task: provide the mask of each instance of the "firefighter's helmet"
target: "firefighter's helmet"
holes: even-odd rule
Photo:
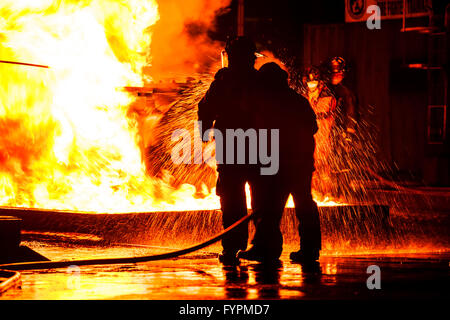
[[[306,68],[303,73],[302,78],[302,89],[305,93],[309,90],[315,90],[313,89],[319,87],[322,80],[320,69],[314,66],[311,67],[307,68]]]
[[[320,81],[321,79],[320,70],[316,67],[313,66],[306,69],[305,74],[305,80],[306,82],[315,81]]]
[[[244,36],[239,36],[239,37],[232,39],[228,39],[227,41],[225,50],[229,57],[230,56],[254,56],[256,52],[256,46],[254,42],[248,37]]]
[[[345,73],[347,70],[346,61],[341,57],[336,56],[336,57],[331,58],[328,65],[329,71],[330,74],[337,73]]]
[[[287,72],[280,67],[277,63],[273,62],[268,62],[270,63],[266,63],[260,67],[258,72],[261,80],[264,84],[269,85],[275,87],[282,87],[287,85],[289,76]]]

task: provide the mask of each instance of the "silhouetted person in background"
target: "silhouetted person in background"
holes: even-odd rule
[[[333,141],[333,137],[332,132],[334,128],[336,119],[336,99],[324,83],[322,75],[319,69],[315,67],[307,68],[302,78],[302,83],[305,90],[304,95],[308,100],[316,115],[318,127],[318,131],[315,135],[316,146],[314,155],[315,161],[315,171],[312,184],[314,190],[324,198],[331,195],[332,191],[331,171],[333,167],[332,162],[336,159]]]
[[[296,215],[299,221],[300,251],[291,253],[290,257],[293,261],[302,262],[311,262],[318,259],[321,246],[321,237],[319,216],[317,206],[311,195],[311,181],[314,168],[314,155],[315,145],[314,134],[318,131],[315,113],[306,99],[288,86],[288,74],[275,63],[267,63],[261,67],[258,73],[259,81],[264,93],[261,98],[260,110],[258,120],[258,127],[280,129],[279,150],[279,161],[280,165],[278,173],[272,176],[258,176],[257,181],[252,189],[252,204],[255,204],[257,210],[255,220],[256,230],[250,249],[238,253],[238,257],[250,260],[265,261],[272,261],[280,257],[282,250],[282,235],[280,229],[280,222],[289,194],[292,194],[295,205]]]
[[[350,136],[356,132],[358,117],[357,100],[355,95],[348,87],[343,84],[343,81],[346,75],[347,69],[346,63],[344,59],[340,57],[333,57],[328,63],[327,67],[329,75],[328,86],[337,100],[337,113],[336,126],[341,129],[341,134],[345,138]]]
[[[227,43],[226,49],[228,60],[228,67],[223,68],[216,73],[215,78],[206,94],[200,102],[198,108],[198,120],[202,121],[203,131],[213,127],[222,132],[224,140],[222,145],[227,146],[225,129],[241,129],[245,130],[253,127],[253,120],[256,97],[259,95],[257,83],[257,72],[254,67],[256,47],[252,41],[245,37],[239,37]],[[251,179],[256,169],[253,165],[236,164],[237,149],[234,153],[235,164],[218,163],[218,178],[216,186],[216,192],[220,197],[223,225],[225,229],[247,214],[245,183]],[[223,252],[219,256],[219,260],[225,264],[235,264],[239,262],[235,254],[240,250],[246,250],[248,238],[248,224],[243,224],[222,239]],[[225,148],[221,159],[227,159]],[[216,158],[219,162],[218,154],[216,149]]]
[[[349,196],[348,192],[352,189],[348,186],[352,178],[354,169],[352,165],[354,153],[353,151],[357,136],[358,118],[358,103],[355,95],[343,82],[347,72],[347,65],[345,61],[342,57],[333,57],[327,62],[326,67],[328,75],[328,81],[327,85],[337,101],[336,105],[335,120],[331,133],[332,145],[335,156],[332,163],[331,169],[333,173],[331,176],[334,196],[336,197]]]

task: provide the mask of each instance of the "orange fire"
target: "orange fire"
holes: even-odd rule
[[[135,119],[127,117],[128,107],[134,98],[121,88],[128,86],[143,86],[142,68],[151,62],[148,53],[151,40],[150,27],[159,20],[158,5],[154,0],[112,1],[63,1],[55,3],[49,0],[33,1],[6,0],[0,6],[1,18],[0,59],[49,64],[50,70],[13,65],[1,64],[0,101],[0,205],[105,212],[205,209],[218,207],[218,200],[212,195],[204,199],[194,199],[194,187],[185,185],[175,190],[161,180],[151,179],[146,176],[140,150]],[[156,191],[165,195],[163,200],[153,196]]]
[[[205,191],[202,200],[195,196],[197,188],[189,184],[173,187],[167,178],[149,177],[146,173],[138,122],[142,120],[128,110],[136,97],[122,88],[147,86],[155,80],[180,76],[166,70],[172,66],[188,76],[198,71],[198,56],[207,56],[212,61],[201,61],[205,65],[211,67],[220,64],[220,46],[194,33],[204,27],[207,22],[188,24],[179,22],[187,20],[211,20],[214,12],[230,2],[225,0],[208,1],[194,0],[188,12],[196,12],[197,16],[186,14],[188,7],[184,1],[164,2],[160,13],[157,0],[99,0],[93,1],[3,0],[0,6],[0,59],[50,65],[49,69],[7,64],[0,64],[1,79],[0,87],[0,205],[6,206],[101,212],[123,212],[219,209],[219,201],[214,189]],[[186,25],[190,25],[194,36],[188,39],[184,37]],[[183,52],[183,45],[195,48],[192,52]],[[210,58],[211,51],[217,53],[216,60]],[[153,31],[156,40],[151,52]]]

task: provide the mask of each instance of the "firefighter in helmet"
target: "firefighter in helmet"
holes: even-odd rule
[[[258,96],[257,71],[254,67],[256,56],[256,46],[249,38],[241,36],[227,42],[226,51],[228,58],[228,67],[221,68],[216,74],[214,80],[211,84],[209,89],[198,105],[198,118],[202,123],[203,131],[213,127],[223,133],[223,146],[227,145],[226,129],[241,129],[246,130],[253,127],[254,110]],[[233,163],[229,163],[225,147],[219,155],[216,139],[216,154],[218,177],[216,185],[216,193],[220,198],[223,227],[227,228],[241,218],[247,215],[245,184],[250,181],[256,169],[253,165],[245,164],[238,164],[235,158]],[[240,262],[235,256],[239,250],[246,250],[248,238],[248,225],[244,224],[234,230],[222,239],[223,252],[219,256],[219,261],[226,265],[232,265]],[[237,151],[235,146],[234,156],[236,159]],[[200,134],[205,140],[209,138]],[[222,162],[227,159],[226,163]]]
[[[332,132],[336,119],[336,100],[330,91],[326,86],[319,68],[311,67],[304,72],[303,79],[304,95],[308,100],[317,117],[318,131],[315,135],[316,144],[316,148],[314,153],[315,165],[316,170],[313,177],[313,187],[317,194],[324,198],[331,195],[332,189],[331,173],[332,163],[335,160],[332,139]]]
[[[252,188],[252,206],[255,211],[255,233],[249,249],[238,253],[239,258],[264,262],[272,262],[278,259],[282,252],[283,239],[280,230],[280,222],[289,194],[293,196],[296,214],[299,221],[300,250],[290,253],[291,260],[302,263],[311,263],[318,259],[321,248],[321,237],[319,215],[317,205],[311,196],[311,179],[314,168],[314,150],[315,146],[314,135],[317,131],[316,117],[308,101],[289,86],[288,81],[288,73],[275,63],[271,62],[263,65],[258,72],[262,90],[261,94],[260,113],[263,117],[259,126],[263,128],[271,128],[279,131],[279,141],[277,149],[279,154],[279,170],[275,175],[258,176],[257,181]]]
[[[349,184],[351,183],[352,177],[354,175],[355,165],[353,157],[355,152],[354,147],[357,140],[358,112],[358,106],[357,99],[354,93],[343,83],[348,71],[347,62],[341,57],[332,57],[327,63],[325,67],[327,71],[327,85],[336,99],[336,120],[332,131],[333,139],[333,147],[335,154],[340,156],[334,157],[332,167],[333,193],[335,197],[351,197]]]
[[[351,139],[351,137],[356,131],[358,117],[357,116],[357,100],[355,95],[348,87],[343,84],[347,71],[347,65],[345,60],[341,57],[334,57],[329,60],[327,67],[328,75],[328,81],[327,85],[337,100],[337,106],[336,104],[337,114],[336,125],[341,129],[341,133],[345,139]]]

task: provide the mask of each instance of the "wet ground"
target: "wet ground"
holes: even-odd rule
[[[416,199],[408,195],[388,194],[383,204],[391,206],[388,219],[374,211],[371,216],[357,215],[356,221],[351,210],[348,214],[331,210],[321,210],[322,240],[323,251],[318,265],[308,266],[291,263],[288,257],[290,252],[297,249],[298,239],[296,218],[291,209],[287,211],[282,221],[285,244],[280,264],[266,265],[243,260],[239,267],[223,267],[216,258],[222,247],[218,243],[188,255],[173,259],[144,263],[101,266],[86,266],[44,270],[21,271],[21,284],[0,294],[0,300],[47,299],[53,300],[70,299],[210,300],[236,299],[329,300],[416,299],[450,299],[450,293],[450,193],[446,191],[441,197]],[[18,216],[23,218],[22,243],[53,261],[142,256],[169,252],[203,242],[221,231],[220,214],[215,211],[121,215],[91,215],[60,213],[33,213],[28,211]],[[378,265],[380,289],[369,289],[367,283],[376,284],[373,271],[368,274],[368,267]],[[11,211],[7,215],[17,215],[17,210]]]
[[[225,267],[218,263],[216,256],[220,248],[217,244],[200,252],[174,259],[137,264],[129,264],[106,266],[88,266],[21,272],[21,284],[1,295],[0,299],[140,299],[163,300],[266,299],[401,299],[405,298],[444,299],[450,298],[450,252],[389,254],[341,255],[326,254],[321,257],[317,265],[307,266],[291,263],[288,258],[290,247],[284,250],[280,264],[268,265],[243,261],[238,267]],[[80,244],[88,240],[95,243],[95,239],[78,239],[77,243],[69,243],[65,241],[64,234],[32,233],[24,235],[29,240],[22,243],[53,260],[146,255],[170,251],[174,248],[149,247],[135,245],[97,246],[93,244]],[[367,280],[373,273],[367,273],[367,268],[373,264],[380,268],[380,289],[368,289]],[[66,235],[68,239],[73,239],[74,235]],[[371,284],[375,283],[372,277]]]

